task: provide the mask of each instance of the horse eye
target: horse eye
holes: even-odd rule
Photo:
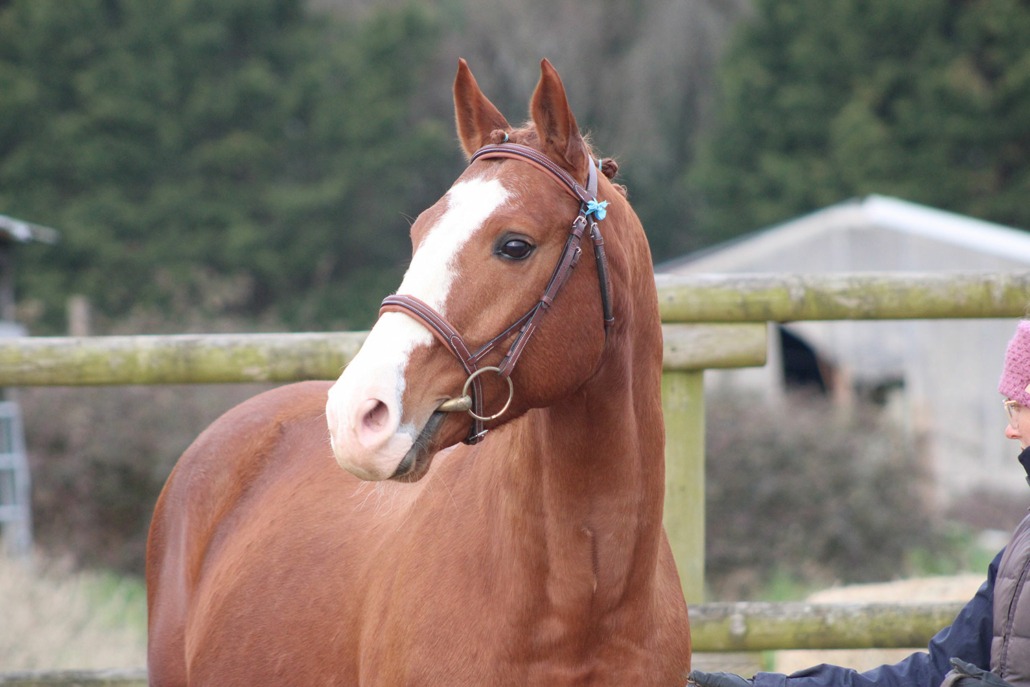
[[[506,258],[514,260],[522,260],[528,257],[534,251],[535,247],[529,242],[523,239],[515,238],[510,238],[499,246],[497,253]]]

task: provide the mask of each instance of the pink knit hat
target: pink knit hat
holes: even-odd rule
[[[1008,343],[1003,370],[998,387],[1000,393],[1008,398],[1026,407],[1030,407],[1030,320],[1021,320],[1012,339]]]

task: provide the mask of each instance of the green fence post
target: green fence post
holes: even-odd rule
[[[705,476],[703,371],[668,370],[663,373],[662,388],[666,441],[665,457],[666,475],[664,522],[678,568],[685,597],[689,604],[701,603],[704,599],[704,557],[705,507],[704,492]]]

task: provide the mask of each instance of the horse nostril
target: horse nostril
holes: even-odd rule
[[[362,417],[362,427],[365,431],[377,433],[385,427],[389,418],[389,410],[386,404],[381,401],[375,399],[371,399],[365,403],[370,406],[365,412]]]

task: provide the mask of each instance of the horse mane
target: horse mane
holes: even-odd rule
[[[529,123],[520,128],[509,131],[498,129],[492,131],[490,135],[490,142],[495,145],[507,142],[516,143],[539,149],[539,137],[533,124]],[[603,175],[611,181],[616,189],[623,197],[628,199],[628,189],[624,184],[615,182],[619,169],[619,163],[613,158],[609,157],[605,158],[597,154],[590,142],[588,134],[583,134],[583,140],[587,147],[588,154],[596,160],[600,160],[599,168]]]

